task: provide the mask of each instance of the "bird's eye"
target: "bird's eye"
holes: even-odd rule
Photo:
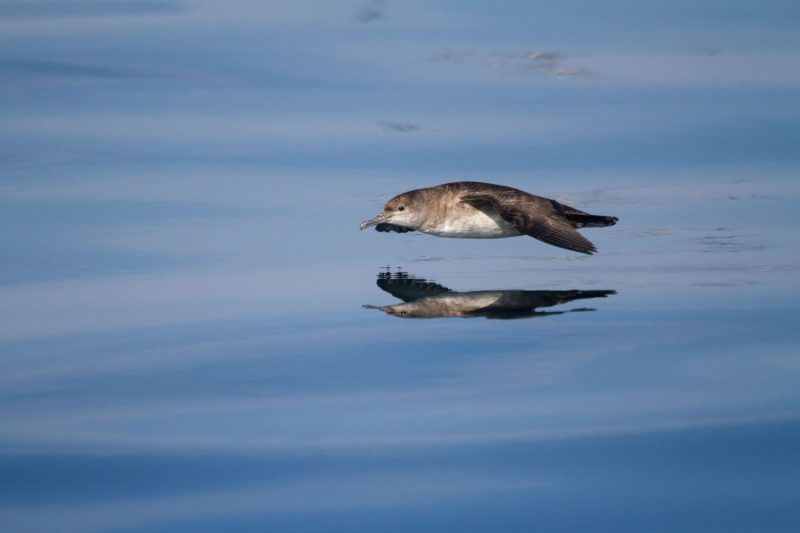
[[[405,206],[401,205],[398,207],[398,211],[403,211],[405,208]]]

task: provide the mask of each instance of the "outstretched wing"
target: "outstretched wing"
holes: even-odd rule
[[[552,202],[546,198],[530,195],[523,200],[513,197],[490,194],[475,193],[462,196],[461,200],[480,210],[499,213],[502,218],[513,225],[521,233],[532,237],[549,244],[570,250],[588,254],[596,252],[596,247],[576,230],[564,216],[555,209]]]

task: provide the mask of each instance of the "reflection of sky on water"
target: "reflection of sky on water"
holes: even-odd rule
[[[785,3],[724,6],[680,2],[654,8],[615,3],[541,4],[356,2],[351,5],[279,2],[63,2],[0,3],[0,520],[18,530],[261,530],[393,529],[398,530],[788,530],[798,521],[798,340],[798,97],[796,6]],[[601,252],[586,258],[521,238],[481,242],[357,231],[396,192],[454,179],[496,180],[621,219],[614,228],[585,230]],[[524,320],[397,320],[360,306],[397,303],[375,285],[376,272],[388,265],[460,290],[617,290],[613,297],[584,301],[596,311]],[[574,302],[546,310],[566,311],[585,304]]]

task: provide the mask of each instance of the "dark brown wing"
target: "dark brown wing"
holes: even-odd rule
[[[578,232],[563,215],[557,212],[550,200],[532,195],[521,198],[516,194],[503,195],[478,193],[472,193],[462,196],[461,200],[480,210],[497,212],[505,220],[511,223],[521,233],[555,246],[587,254],[591,254],[597,251],[595,246]]]

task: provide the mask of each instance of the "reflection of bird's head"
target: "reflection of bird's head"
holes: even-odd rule
[[[397,304],[381,308],[384,312],[390,315],[403,318],[429,318],[429,316],[421,311],[424,311],[411,304]]]
[[[420,309],[416,306],[409,303],[404,303],[402,304],[398,304],[386,306],[380,306],[364,305],[363,307],[367,309],[377,309],[389,315],[404,318],[431,318],[428,314],[424,312],[424,309]]]

